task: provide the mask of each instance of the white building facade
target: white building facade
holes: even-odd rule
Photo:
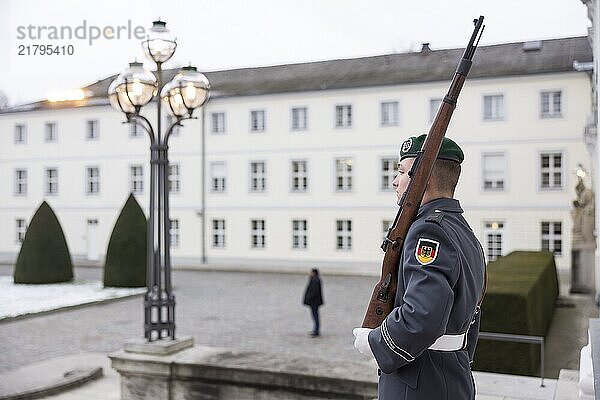
[[[214,90],[199,119],[187,122],[170,141],[171,183],[171,240],[174,265],[199,266],[204,258],[210,265],[266,266],[284,269],[317,266],[329,271],[378,272],[382,254],[379,248],[387,226],[397,211],[391,183],[395,174],[398,146],[408,136],[427,132],[462,52],[458,49],[433,51],[425,46],[422,52],[356,59],[207,73]],[[590,62],[591,50],[586,38],[567,38],[526,44],[520,43],[482,47],[476,52],[473,70],[463,90],[447,135],[458,142],[466,154],[457,194],[467,218],[491,260],[516,249],[555,251],[558,268],[566,274],[570,266],[571,208],[578,164],[590,169],[590,159],[582,136],[591,107],[590,74],[573,68],[573,62]],[[123,116],[109,107],[104,96],[108,78],[86,88],[91,97],[81,102],[51,104],[43,102],[17,107],[0,114],[0,255],[14,260],[29,220],[44,198],[53,207],[63,227],[69,248],[76,259],[102,260],[118,213],[131,191],[147,213],[150,144],[145,134],[121,123]],[[156,111],[149,106],[142,113],[152,118]]]

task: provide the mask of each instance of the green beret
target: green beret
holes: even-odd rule
[[[462,150],[458,145],[458,144],[451,139],[444,137],[437,159],[441,159],[454,161],[460,163],[464,160],[464,154]],[[419,136],[413,136],[404,141],[400,147],[399,156],[400,161],[406,158],[415,157],[417,156],[417,152],[421,150],[427,136],[425,133]]]

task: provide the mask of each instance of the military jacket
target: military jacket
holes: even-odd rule
[[[462,215],[463,211],[458,200],[440,197],[421,206],[404,242],[399,271],[395,307],[379,327],[369,333],[369,343],[380,369],[379,390],[379,400],[418,399],[436,399],[462,400],[475,398],[475,388],[470,366],[475,349],[479,328],[479,313],[475,311],[483,290],[485,261],[481,245]],[[455,351],[429,350],[430,346],[443,334],[453,335],[467,333],[463,348]]]

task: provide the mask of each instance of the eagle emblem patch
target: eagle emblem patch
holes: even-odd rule
[[[437,257],[439,250],[439,242],[429,239],[419,238],[416,249],[415,254],[417,261],[422,265],[427,265],[432,263]]]

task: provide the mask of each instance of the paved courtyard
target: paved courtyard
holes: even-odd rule
[[[302,305],[302,295],[309,275],[245,272],[175,271],[173,276],[177,303],[176,313],[177,331],[179,335],[192,335],[198,344],[239,349],[289,353],[341,360],[356,360],[359,356],[353,348],[352,328],[360,324],[376,278],[352,276],[323,276],[325,305],[322,309],[322,337],[313,339],[307,335],[312,326],[308,308]],[[143,336],[143,306],[142,296],[0,323],[0,372],[55,357],[88,352],[107,353],[121,348],[125,340]],[[571,297],[565,300],[576,307],[562,307],[557,309],[546,347],[546,376],[556,378],[561,368],[578,369],[578,351],[587,341],[587,317],[597,317],[597,310],[589,298]],[[76,268],[76,278],[100,279],[101,270],[97,268]],[[0,275],[12,275],[12,266],[0,266]]]
[[[289,274],[176,271],[173,278],[177,304],[176,309],[177,333],[184,335],[192,335],[199,344],[248,350],[262,350],[270,352],[283,352],[341,359],[354,359],[358,356],[353,347],[352,328],[360,325],[375,277],[323,276],[325,305],[322,309],[322,337],[313,339],[306,334],[312,329],[309,309],[302,305],[302,295],[309,275]],[[143,310],[142,297],[129,299],[48,314],[0,324],[0,355],[0,372],[53,357],[86,352],[108,352],[120,349],[127,338],[143,337]],[[79,278],[100,279],[101,270],[93,268],[76,268],[75,275]],[[11,275],[12,267],[0,266],[0,274]]]

